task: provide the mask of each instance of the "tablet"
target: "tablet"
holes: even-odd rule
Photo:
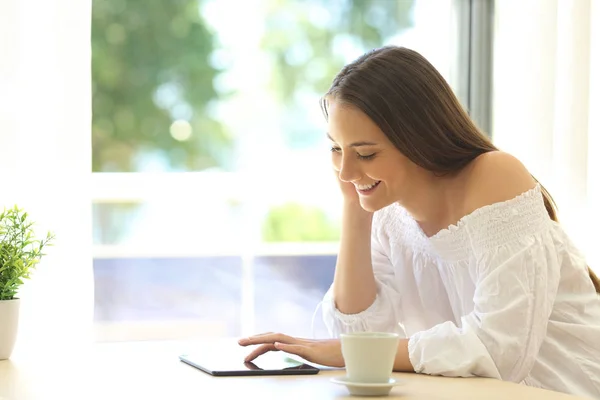
[[[201,353],[179,355],[179,359],[183,362],[202,371],[214,376],[240,376],[263,375],[304,375],[317,374],[320,370],[317,368],[285,356],[285,353],[268,353],[259,357],[252,362],[244,362],[243,357],[234,356],[224,353],[205,351]]]

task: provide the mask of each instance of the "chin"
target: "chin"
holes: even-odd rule
[[[360,199],[360,204],[361,206],[365,211],[373,213],[382,209],[390,205],[392,203],[387,203],[379,201],[370,201],[367,199]]]

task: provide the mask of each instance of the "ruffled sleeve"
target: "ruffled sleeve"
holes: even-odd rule
[[[331,337],[337,337],[342,333],[371,331],[403,333],[399,327],[398,306],[400,302],[400,297],[395,280],[395,273],[389,255],[390,245],[388,239],[381,236],[386,234],[380,229],[385,216],[384,212],[377,212],[374,217],[371,242],[372,262],[377,288],[377,294],[373,303],[366,309],[356,314],[344,314],[337,309],[334,301],[332,287],[327,291],[322,302],[323,312],[323,319]]]
[[[547,327],[560,280],[560,264],[555,241],[552,235],[552,223],[545,210],[539,187],[509,201],[485,207],[466,217],[453,229],[442,232],[439,236],[431,238],[440,253],[458,260],[468,257],[473,265],[473,277],[476,287],[473,300],[474,308],[472,312],[462,317],[459,325],[452,322],[445,322],[434,326],[430,329],[413,334],[409,340],[409,357],[416,372],[435,375],[458,376],[483,376],[517,382],[524,380],[533,366],[546,335]]]

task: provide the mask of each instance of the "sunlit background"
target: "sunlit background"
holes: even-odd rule
[[[113,340],[184,337],[196,335],[237,335],[273,329],[311,337],[310,319],[332,279],[339,234],[339,195],[333,176],[319,100],[340,68],[371,48],[387,44],[400,44],[421,50],[451,82],[453,70],[451,1],[436,0],[436,13],[430,12],[431,1],[404,0],[366,1],[186,0],[148,3],[139,1],[111,0],[93,2],[92,36],[93,120],[95,321],[97,340]]]
[[[413,48],[429,59],[447,79],[466,108],[499,147],[518,156],[558,201],[560,221],[599,273],[600,253],[594,229],[600,225],[600,144],[600,46],[600,4],[593,0],[93,0],[17,0],[0,4],[0,207],[17,203],[29,211],[41,231],[54,230],[57,240],[33,277],[20,290],[21,305],[18,350],[31,351],[33,344],[59,349],[81,340],[111,341],[236,336],[271,330],[305,336],[323,336],[325,331],[316,310],[333,277],[340,226],[340,196],[330,165],[330,154],[318,100],[342,66],[372,48],[391,43]],[[489,41],[481,23],[490,22]]]

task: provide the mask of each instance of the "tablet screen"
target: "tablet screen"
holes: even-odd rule
[[[285,375],[308,374],[315,374],[319,372],[319,369],[288,357],[283,353],[267,353],[250,362],[245,363],[242,357],[232,357],[225,353],[217,353],[208,352],[181,355],[180,360],[209,374],[219,376],[254,375]]]

